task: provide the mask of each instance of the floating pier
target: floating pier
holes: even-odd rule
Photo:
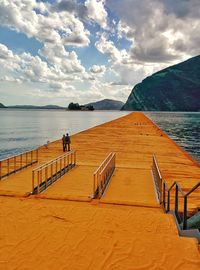
[[[20,170],[20,158],[16,157],[4,162],[1,168],[0,195],[1,212],[0,217],[0,269],[87,269],[91,270],[106,269],[177,269],[186,270],[200,269],[200,257],[198,241],[198,230],[183,230],[184,217],[188,218],[200,209],[200,189],[198,185],[200,178],[200,165],[195,161],[149,119],[142,113],[132,113],[126,116],[76,134],[71,137],[72,152],[66,154],[62,152],[62,142],[59,140],[39,148],[35,156],[28,154],[23,164],[24,169]],[[180,186],[183,194],[187,194],[196,185],[195,189],[187,197],[186,214],[184,200],[177,190],[175,185],[170,189],[175,181]],[[16,172],[8,173],[16,168]],[[5,164],[10,165],[9,171]],[[13,162],[18,160],[18,166]]]

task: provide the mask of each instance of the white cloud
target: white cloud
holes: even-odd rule
[[[100,65],[94,65],[90,68],[90,72],[96,74],[101,74],[105,73],[106,69],[107,68],[103,65],[98,66]]]
[[[35,37],[39,41],[43,43],[51,43],[63,45],[71,45],[79,47],[82,46],[86,46],[90,43],[89,36],[90,35],[89,31],[85,29],[83,23],[76,17],[72,14],[68,12],[54,12],[50,11],[50,4],[41,3],[34,0],[5,0],[0,2],[0,21],[1,25],[6,26],[13,29],[17,31],[25,34],[29,37]],[[41,12],[36,12],[37,9]]]
[[[39,52],[40,55],[46,58],[47,61],[58,71],[60,70],[61,72],[66,73],[77,73],[84,72],[85,70],[77,56],[77,55],[74,51],[70,52],[66,51],[63,45],[50,44],[48,43],[44,45],[44,46]]]
[[[124,94],[128,95],[133,85],[139,82],[147,76],[160,69],[200,53],[200,37],[199,33],[200,25],[200,0],[194,0],[161,0],[86,0],[85,2],[76,0],[58,0],[49,2],[33,0],[0,0],[0,25],[24,34],[28,37],[37,39],[41,44],[41,49],[37,52],[38,56],[34,56],[29,53],[16,53],[0,43],[0,76],[1,84],[21,86],[22,89],[28,88],[27,84],[35,95],[44,96],[48,93],[48,97],[57,100],[68,97],[87,102],[87,99],[102,98],[120,98],[125,99]],[[95,50],[91,47],[93,65],[88,70],[88,66],[84,67],[85,59],[81,63],[81,58],[87,49],[78,47],[93,46],[94,41],[96,49],[108,57],[108,65],[103,61],[98,62],[99,54],[95,60]],[[94,30],[98,29],[97,34]]]
[[[142,63],[164,63],[169,65],[200,53],[199,45],[197,45],[200,40],[197,36],[198,30],[200,27],[200,0],[194,0],[187,1],[179,0],[175,1],[169,0],[164,1],[154,0],[151,1],[147,0],[140,1],[136,0],[123,0],[123,10],[121,7],[121,1],[117,0],[108,0],[109,7],[119,16],[120,20],[118,24],[118,34],[119,38],[123,37],[132,42],[130,53],[130,58],[134,61],[138,61]]]
[[[107,55],[112,61],[121,61],[122,59],[122,52],[121,52],[117,49],[112,41],[108,40],[108,39],[105,33],[103,34],[102,34],[100,38],[95,44],[96,48],[102,53]]]
[[[21,83],[24,81],[19,78],[16,78],[12,76],[8,76],[6,75],[1,77],[0,76],[0,81],[3,82],[10,82]]]
[[[105,9],[105,1],[103,0],[86,0],[85,3],[85,5],[87,9],[88,13],[88,17],[92,19],[97,23],[103,28],[107,28],[107,11]]]
[[[49,47],[45,46],[41,52],[42,56],[45,57],[48,62],[44,61],[38,56],[33,56],[29,53],[15,54],[4,45],[0,43],[0,64],[10,72],[12,76],[10,77],[17,76],[22,81],[27,81],[31,82],[44,83],[50,86],[50,87],[54,86],[54,90],[56,85],[60,88],[68,87],[69,81],[73,82],[81,79],[82,75],[85,71],[77,57],[76,52],[66,52],[63,46],[59,46],[55,47],[52,45]],[[9,76],[5,77],[1,77],[8,81]]]

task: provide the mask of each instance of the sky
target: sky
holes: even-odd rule
[[[134,85],[140,82],[146,77],[166,67],[183,61],[189,58],[200,54],[200,0],[69,0],[46,1],[34,0],[0,0],[0,102],[6,105],[24,104],[39,105],[53,104],[62,106],[66,106],[71,102],[77,102],[83,104],[107,98],[126,101]]]

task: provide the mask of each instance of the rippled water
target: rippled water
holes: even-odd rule
[[[196,113],[170,112],[150,112],[145,114],[164,131],[183,148],[193,156],[193,158],[200,162],[200,112]]]
[[[32,149],[45,144],[48,140],[51,141],[61,138],[64,133],[68,132],[70,135],[92,127],[125,115],[128,112],[112,111],[77,112],[73,112],[58,110],[38,110],[0,109],[0,159]]]
[[[77,112],[73,112],[54,110],[28,110],[0,109],[0,159],[31,149],[44,144],[48,141],[52,141],[62,137],[62,134],[69,132],[70,135],[86,129],[122,116],[129,112],[111,111]],[[200,162],[200,113],[177,113],[155,112],[144,113],[149,117],[164,131],[181,146],[193,156],[197,160]]]

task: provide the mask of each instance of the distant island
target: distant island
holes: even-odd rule
[[[167,68],[160,71],[145,79],[134,87],[127,101],[121,110],[156,111],[200,111],[200,56],[196,56],[188,60],[173,66]]]
[[[79,103],[75,103],[71,102],[68,106],[68,110],[81,111],[93,111],[94,109],[94,107],[90,105],[79,105]]]
[[[120,110],[124,104],[122,101],[115,100],[109,99],[103,99],[103,100],[95,102],[90,103],[85,105],[86,106],[93,106],[95,110]]]

